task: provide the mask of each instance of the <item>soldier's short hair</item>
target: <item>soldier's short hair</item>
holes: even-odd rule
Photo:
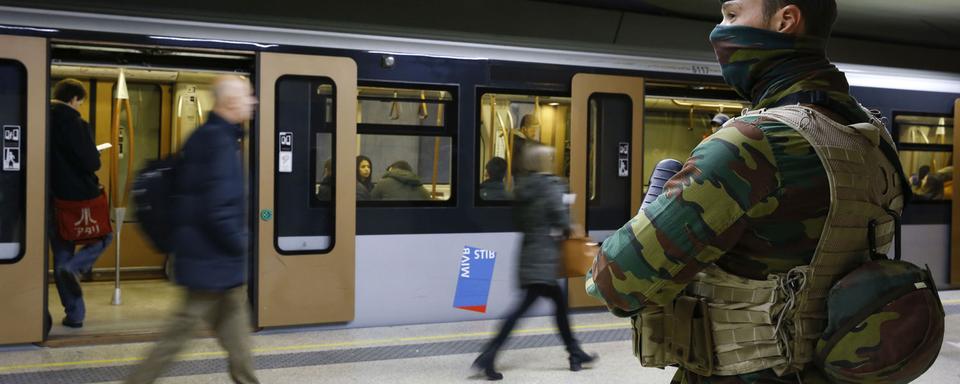
[[[53,92],[53,99],[66,103],[71,102],[74,98],[78,98],[80,100],[85,100],[87,97],[87,92],[83,85],[83,83],[78,80],[71,78],[60,80],[54,87]]]
[[[830,36],[834,24],[837,18],[837,7],[836,0],[764,0],[764,11],[765,15],[768,20],[779,10],[789,5],[795,5],[800,9],[804,17],[806,30],[806,34],[826,38]]]

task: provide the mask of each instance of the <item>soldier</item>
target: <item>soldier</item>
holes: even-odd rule
[[[837,15],[835,0],[721,0],[723,21],[710,35],[725,81],[758,110],[732,120],[694,149],[682,170],[668,182],[658,199],[605,241],[586,282],[588,293],[602,300],[615,315],[634,318],[634,326],[641,332],[637,354],[645,366],[680,365],[672,383],[766,383],[823,382],[824,378],[810,362],[811,336],[789,316],[810,309],[801,293],[813,281],[802,273],[820,251],[820,239],[826,225],[834,226],[830,203],[836,192],[827,178],[830,173],[835,181],[840,172],[817,154],[827,146],[851,152],[859,148],[835,138],[849,133],[862,135],[855,142],[877,150],[878,142],[892,143],[881,123],[850,96],[846,76],[829,62],[824,49]],[[857,168],[872,164],[871,172],[850,188],[865,197],[863,207],[900,211],[903,198],[894,175],[898,174],[888,157],[878,151],[867,151]],[[772,284],[769,302],[754,303],[755,286]],[[855,251],[865,254],[866,239],[858,239]],[[696,349],[700,337],[711,337],[708,347]],[[746,330],[729,333],[727,340],[719,336],[722,330]],[[866,234],[867,220],[854,224]],[[884,232],[881,244],[887,244],[893,235]],[[711,293],[730,293],[722,299]],[[675,347],[663,351],[660,344]]]

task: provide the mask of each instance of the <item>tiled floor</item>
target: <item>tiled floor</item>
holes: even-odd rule
[[[257,364],[263,366],[290,361],[282,368],[265,368],[257,371],[262,383],[440,383],[481,381],[468,368],[479,347],[497,329],[498,320],[358,329],[325,330],[313,328],[260,332],[253,336]],[[552,319],[543,317],[525,319],[516,333],[514,349],[504,351],[498,360],[498,367],[505,375],[505,382],[530,383],[667,383],[674,371],[642,368],[631,354],[626,321],[604,313],[586,313],[573,316],[576,331],[585,342],[584,349],[601,354],[600,360],[590,369],[575,373],[567,370],[566,353],[553,335]],[[64,348],[14,347],[0,348],[0,383],[37,382],[70,382],[75,383],[116,382],[150,347],[150,343],[127,344]],[[223,355],[215,340],[207,338],[192,341],[180,357],[180,365],[159,383],[228,383],[229,379],[223,368]],[[960,382],[960,291],[941,293],[948,310],[946,339],[939,360],[917,383],[932,384]],[[114,309],[126,316],[147,320],[150,316],[128,314],[135,306]],[[176,288],[167,287],[153,292],[163,297],[175,297]],[[616,335],[615,341],[593,342],[599,334]],[[308,360],[319,356],[336,356],[336,361]],[[383,351],[403,351],[394,356],[383,356]],[[169,314],[157,308],[146,308],[153,313]],[[446,353],[443,348],[451,348],[457,352]],[[131,300],[135,288],[130,284]],[[109,306],[109,295],[104,304]]]

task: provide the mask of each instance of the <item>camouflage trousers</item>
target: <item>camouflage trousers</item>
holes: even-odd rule
[[[777,376],[772,370],[766,370],[754,373],[736,376],[716,376],[706,377],[697,375],[683,369],[678,370],[671,381],[671,384],[800,384],[829,384],[829,382],[820,372],[818,368],[811,366],[798,375],[789,375],[782,377]]]

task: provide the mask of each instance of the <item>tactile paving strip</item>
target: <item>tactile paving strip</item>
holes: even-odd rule
[[[255,357],[256,370],[290,368],[349,363],[479,353],[488,340],[483,340],[463,340],[444,342],[358,348],[292,353],[261,355]],[[132,368],[131,364],[115,366],[96,367],[9,374],[0,374],[0,383],[9,384],[77,384],[106,382],[122,380]],[[165,371],[162,377],[178,377],[227,372],[227,366],[225,358],[208,359],[173,362]],[[557,334],[514,336],[505,344],[505,349],[525,349],[558,346],[563,344]],[[628,329],[612,329],[576,333],[581,343],[588,344],[630,340],[632,332]]]

